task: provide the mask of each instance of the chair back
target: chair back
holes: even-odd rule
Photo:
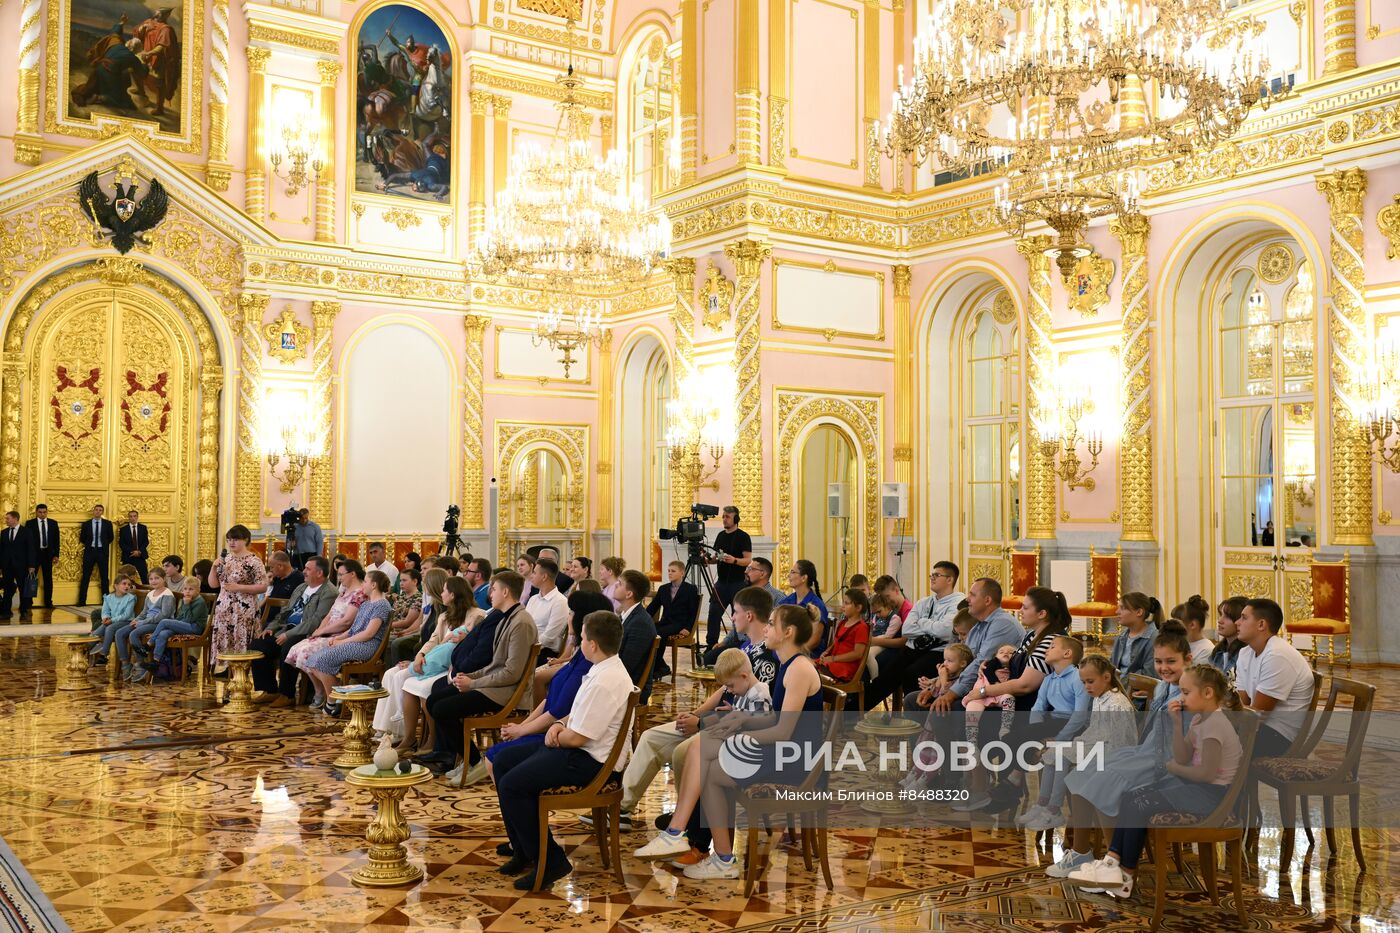
[[[1146,706],[1150,707],[1151,700],[1162,681],[1147,675],[1137,673],[1128,675],[1128,681],[1127,686],[1131,702],[1138,693],[1145,693],[1147,698]],[[1139,724],[1138,737],[1140,743],[1144,737],[1151,723],[1151,716],[1143,715]]]
[[[643,668],[642,682],[635,685],[638,689],[646,694],[649,699],[650,688],[655,662],[659,652],[662,639],[659,635],[654,637],[648,658]]]
[[[1307,757],[1312,749],[1305,744],[1316,716],[1321,692],[1323,677],[1320,672],[1313,671],[1313,688],[1309,704],[1303,721],[1293,742],[1284,754],[1288,757]],[[1327,713],[1330,717],[1330,708]]]
[[[824,703],[827,708],[824,714],[827,718],[824,739],[828,748],[834,749],[836,740],[841,728],[846,697],[846,693],[829,684],[824,684],[822,688]],[[826,774],[826,767],[813,767],[798,788],[799,792],[809,792],[815,789],[818,783]]]
[[[1310,757],[1320,743],[1341,697],[1345,696],[1351,699],[1347,744],[1340,764],[1332,778],[1351,781],[1356,778],[1374,703],[1376,687],[1367,683],[1333,676],[1326,703],[1311,732],[1300,731],[1298,740],[1294,743],[1297,753],[1290,749],[1290,757]]]
[[[866,671],[866,665],[871,645],[869,639],[861,647],[860,657],[852,677],[844,682],[836,681],[823,673],[822,677],[823,689],[831,686],[847,694],[856,692],[861,688]]]
[[[283,598],[275,598],[269,597],[264,600],[259,612],[258,623],[259,627],[265,627],[274,616],[287,604],[288,600]]]
[[[1349,622],[1349,551],[1338,562],[1321,562],[1314,560],[1310,566],[1309,617],[1327,619],[1345,623]]]
[[[1205,827],[1224,827],[1234,817],[1244,786],[1250,778],[1250,762],[1260,722],[1259,714],[1251,710],[1243,710],[1237,713],[1230,714],[1241,746],[1241,754],[1236,772],[1224,796],[1214,810],[1197,825]],[[1162,853],[1158,853],[1158,858],[1166,856]]]
[[[640,698],[640,690],[634,686],[630,693],[619,729],[608,756],[592,780],[579,791],[579,795],[599,795],[610,779],[618,761],[625,743],[629,742],[631,719],[635,714]],[[528,677],[533,675],[533,667],[531,667]]]
[[[1121,596],[1121,548],[1112,553],[1098,554],[1091,545],[1087,570],[1088,576],[1087,586],[1088,600],[1096,603],[1117,604]]]
[[[1030,588],[1038,585],[1039,579],[1040,545],[1036,545],[1035,551],[1012,551],[1010,555],[1010,596],[1023,597]]]
[[[210,610],[211,616],[216,603],[218,595],[217,593],[201,593],[200,595],[204,600],[208,609]]]
[[[521,706],[526,692],[532,686],[537,660],[542,647],[537,642],[531,646],[521,678],[517,683],[507,704],[503,705],[501,712],[508,715]],[[388,641],[387,636],[384,642]]]

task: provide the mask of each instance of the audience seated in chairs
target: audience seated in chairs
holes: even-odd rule
[[[94,664],[108,664],[108,655],[117,637],[126,630],[135,615],[137,598],[134,592],[133,577],[119,573],[114,581],[113,590],[103,597],[99,619],[92,632],[103,640],[91,648],[90,653],[94,658]]]
[[[542,698],[548,690],[552,679],[562,666],[574,656],[581,639],[582,621],[589,614],[596,611],[613,611],[611,600],[602,595],[600,583],[592,578],[584,578],[575,582],[567,597],[571,618],[569,634],[562,654],[537,666],[534,677],[533,696]]]
[[[833,624],[831,639],[825,651],[813,661],[820,672],[838,683],[844,683],[853,679],[858,671],[862,671],[870,639],[870,626],[867,620],[870,610],[870,603],[863,590],[852,587],[845,590],[842,596],[841,617]]]
[[[432,638],[438,627],[438,621],[443,609],[442,594],[444,585],[450,577],[446,571],[436,566],[432,556],[424,559],[424,568],[421,572],[418,599],[420,607],[418,627],[392,639],[387,656],[390,665],[397,665],[404,661],[413,660],[425,644]],[[483,611],[489,610],[489,603]]]
[[[192,636],[202,636],[207,629],[209,618],[208,602],[200,594],[198,580],[191,575],[182,579],[181,600],[174,616],[161,621],[151,635],[149,657],[140,664],[149,676],[154,675],[166,654],[168,641],[175,635]],[[181,664],[186,663],[182,655]]]
[[[1219,640],[1215,643],[1208,662],[1229,675],[1235,670],[1239,653],[1244,646],[1244,642],[1239,639],[1238,623],[1248,600],[1244,597],[1235,596],[1222,601],[1217,607],[1218,615],[1216,627]]]
[[[368,660],[378,652],[381,642],[387,637],[392,609],[387,597],[392,584],[388,575],[378,570],[368,571],[361,590],[365,598],[358,607],[354,621],[345,633],[330,637],[324,647],[306,652],[298,666],[310,676],[316,685],[316,693],[327,698],[323,710],[333,716],[339,715],[340,705],[329,700],[342,666],[348,663]]]
[[[154,633],[162,622],[174,617],[178,597],[168,587],[163,567],[150,568],[148,579],[151,587],[146,594],[143,609],[129,622],[124,644],[119,630],[117,644],[118,654],[122,662],[122,678],[137,682],[145,679],[150,675],[138,661],[148,655],[143,640]]]
[[[1113,644],[1110,657],[1121,678],[1126,678],[1134,673],[1151,674],[1153,647],[1160,626],[1164,620],[1162,606],[1157,599],[1138,592],[1124,593],[1119,602],[1118,618],[1120,630]]]
[[[534,592],[524,607],[535,622],[538,632],[538,642],[541,646],[540,656],[545,660],[560,656],[563,652],[569,632],[570,615],[567,595],[556,586],[559,578],[558,565],[551,557],[539,557],[533,567],[530,579]]]
[[[522,677],[533,677],[533,670],[526,670],[539,634],[534,620],[518,601],[525,582],[519,574],[507,571],[494,574],[490,593],[493,610],[454,651],[449,676],[435,683],[425,707],[435,721],[436,746],[433,754],[420,760],[435,770],[450,768],[460,756],[462,763],[447,774],[449,783],[464,786],[486,777],[485,761],[474,743],[466,746],[462,723],[466,717],[496,712],[512,698]],[[526,689],[521,703],[525,709],[534,706],[530,690]],[[477,648],[477,641],[490,651],[485,664],[476,663],[484,652]]]
[[[920,679],[934,676],[942,657],[941,648],[952,640],[953,619],[965,597],[957,588],[960,572],[957,565],[949,561],[936,562],[929,575],[930,595],[918,601],[903,622],[898,637],[903,640],[897,645],[886,646],[879,659],[879,673],[866,688],[865,699],[867,708],[874,708],[889,697],[914,691]]]
[[[411,661],[401,661],[383,677],[383,686],[389,696],[378,701],[373,722],[374,729],[396,735],[399,753],[412,753],[419,750],[417,732],[420,713],[425,699],[430,696],[434,684],[446,676],[456,647],[487,616],[475,604],[468,582],[459,577],[448,578],[444,570],[433,568],[428,571],[429,585],[440,587],[437,600],[443,609],[435,613],[437,621],[434,630]],[[425,755],[431,750],[435,737],[432,718],[428,717],[428,736],[421,749]]]
[[[685,565],[679,561],[671,561],[667,568],[668,582],[659,588],[647,608],[656,624],[656,633],[665,640],[674,638],[681,639],[693,633],[700,610],[700,593],[696,586],[684,579]],[[661,652],[656,663],[655,678],[668,677],[671,672]]]
[[[348,631],[355,619],[359,608],[368,598],[363,588],[365,580],[365,570],[358,561],[347,559],[341,561],[339,575],[340,587],[335,603],[309,637],[288,649],[283,660],[284,665],[295,670],[288,675],[294,690],[296,671],[305,671],[304,661],[307,656],[328,646],[331,639]],[[328,697],[317,691],[308,707],[314,709],[322,709]]]
[[[316,632],[338,601],[337,588],[326,580],[330,565],[324,557],[317,555],[307,559],[303,567],[304,582],[294,590],[286,606],[259,631],[249,645],[250,649],[262,652],[263,657],[252,664],[253,683],[256,691],[253,696],[254,702],[277,707],[293,706],[299,670],[286,662],[288,652]]]
[[[624,728],[634,681],[618,655],[623,638],[623,625],[612,613],[594,613],[585,619],[579,650],[592,666],[576,694],[569,716],[549,727],[542,743],[518,744],[499,753],[493,763],[498,799],[509,842],[506,848],[511,858],[497,870],[506,876],[523,875],[514,885],[518,890],[530,890],[536,881],[530,872],[541,862],[546,886],[572,873],[572,863],[550,833],[546,835],[545,851],[539,851],[540,822],[539,805],[541,794],[551,789],[590,784],[609,757]],[[624,738],[616,768],[626,765],[627,744]]]
[[[1283,611],[1273,599],[1248,599],[1238,624],[1238,634],[1244,645],[1238,655],[1234,682],[1243,705],[1262,714],[1254,750],[1256,757],[1272,757],[1286,754],[1301,730],[1305,718],[1314,701],[1315,683],[1312,667],[1304,656],[1279,634],[1283,624]]]

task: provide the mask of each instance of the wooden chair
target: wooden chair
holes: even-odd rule
[[[1022,608],[1026,592],[1032,587],[1039,585],[1040,552],[1041,548],[1038,543],[1033,551],[1012,551],[1009,556],[1010,570],[1010,593],[1003,597],[1001,607],[1009,611],[1018,611]]]
[[[1319,639],[1327,639],[1327,662],[1332,666],[1339,655],[1349,666],[1351,659],[1351,636],[1349,590],[1349,552],[1345,552],[1340,562],[1313,562],[1310,567],[1309,618],[1287,622],[1285,632],[1291,642],[1293,635],[1309,635],[1311,642],[1309,649],[1301,652],[1315,659],[1322,657],[1318,647]],[[1338,638],[1345,639],[1345,649],[1340,655],[1334,650]]]
[[[759,875],[767,866],[772,849],[771,838],[775,822],[785,822],[793,817],[800,817],[802,850],[805,863],[810,870],[812,854],[816,854],[828,890],[834,890],[828,855],[827,834],[824,817],[831,805],[814,792],[826,773],[824,767],[814,767],[800,785],[758,784],[739,790],[736,803],[744,809],[747,822],[745,897],[751,896]],[[824,699],[830,711],[825,737],[826,742],[833,747],[841,728],[846,695],[831,685],[823,683]],[[764,828],[766,845],[760,858],[759,841],[760,823]],[[777,791],[794,791],[794,800],[779,799]]]
[[[620,839],[620,805],[623,793],[621,774],[615,775],[615,767],[629,736],[629,726],[639,704],[640,690],[634,687],[629,697],[618,732],[608,757],[589,784],[583,787],[567,786],[548,789],[542,792],[538,800],[539,852],[532,891],[539,892],[543,887],[543,878],[546,867],[545,853],[550,829],[549,816],[552,811],[588,810],[592,812],[594,832],[604,870],[611,869],[619,881],[626,881],[622,871]],[[609,839],[604,839],[605,826]]]
[[[852,678],[844,682],[837,682],[826,673],[821,673],[821,681],[824,689],[828,688],[836,690],[848,697],[853,695],[857,697],[853,709],[864,710],[864,678],[866,674],[866,665],[870,648],[870,644],[868,640],[863,647],[858,665]],[[896,694],[901,692],[896,690]]]
[[[217,594],[209,593],[202,593],[208,612],[204,632],[199,635],[174,635],[167,640],[167,648],[174,652],[179,652],[179,682],[184,683],[187,677],[189,653],[198,649],[201,664],[207,668],[211,654],[214,605],[217,599]]]
[[[1155,852],[1155,903],[1150,929],[1157,930],[1161,926],[1166,896],[1167,848],[1196,843],[1208,893],[1214,906],[1220,905],[1216,879],[1215,844],[1226,843],[1226,856],[1229,861],[1238,918],[1242,926],[1248,925],[1243,889],[1243,856],[1245,825],[1241,812],[1241,793],[1249,779],[1250,769],[1243,765],[1250,761],[1259,724],[1259,715],[1247,711],[1232,716],[1242,749],[1241,764],[1219,805],[1205,817],[1173,812],[1161,812],[1151,815],[1147,839]]]
[[[1298,740],[1285,756],[1259,759],[1251,769],[1259,781],[1277,790],[1283,825],[1280,856],[1283,860],[1289,858],[1293,849],[1295,834],[1296,801],[1301,798],[1304,824],[1310,843],[1312,839],[1308,818],[1308,797],[1323,797],[1325,832],[1329,848],[1335,856],[1337,849],[1333,820],[1333,797],[1346,796],[1349,803],[1353,852],[1363,873],[1367,867],[1361,850],[1359,762],[1365,742],[1376,691],[1373,685],[1343,678],[1333,677],[1325,706],[1313,729],[1300,731]],[[1321,741],[1342,695],[1351,699],[1347,744],[1341,762],[1313,759],[1312,755]]]
[[[531,647],[521,678],[517,683],[508,701],[499,711],[479,716],[468,716],[463,719],[464,748],[476,744],[481,747],[479,739],[484,736],[494,737],[504,725],[523,722],[529,716],[530,708],[521,709],[526,693],[532,688],[536,664],[542,646],[537,643]]]
[[[1139,710],[1145,710],[1162,681],[1143,674],[1129,674],[1127,685],[1130,699]],[[1138,708],[1138,696],[1146,696],[1143,704]]]
[[[1069,611],[1072,617],[1088,619],[1089,635],[1101,640],[1103,636],[1103,620],[1117,615],[1119,603],[1122,594],[1121,579],[1122,561],[1120,548],[1111,553],[1098,554],[1091,545],[1087,573],[1087,602],[1070,606]]]
[[[387,630],[381,639],[374,654],[368,659],[364,661],[346,663],[342,666],[338,675],[338,683],[343,686],[351,683],[350,678],[355,677],[381,678],[384,671],[384,659],[390,642],[393,636]],[[387,618],[383,624],[389,625]]]
[[[638,702],[635,715],[632,720],[633,725],[634,741],[639,740],[641,734],[646,728],[647,715],[651,709],[651,695],[648,691],[646,700]],[[656,658],[663,639],[659,635],[655,637],[644,668],[644,680],[650,679]],[[639,690],[645,690],[645,683],[637,685]]]
[[[676,684],[678,671],[678,649],[682,647],[693,648],[696,643],[696,631],[700,620],[698,609],[697,614],[687,629],[685,635],[674,635],[665,639],[665,646],[670,648],[670,680],[673,688]]]

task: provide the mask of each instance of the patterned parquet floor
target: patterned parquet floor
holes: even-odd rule
[[[494,796],[486,784],[459,791],[434,781],[411,791],[403,809],[413,825],[409,856],[425,867],[426,880],[411,889],[363,890],[348,877],[364,860],[363,832],[372,815],[367,793],[345,785],[331,764],[341,745],[338,725],[301,710],[273,710],[235,718],[216,709],[209,684],[107,687],[79,695],[53,692],[53,640],[39,637],[0,638],[0,833],[76,931],[402,931],[620,930],[635,933],[709,933],[722,930],[809,931],[1144,930],[1151,915],[1151,878],[1126,903],[1083,893],[1046,877],[1040,868],[1060,853],[1026,832],[989,827],[871,827],[832,830],[833,891],[795,855],[779,850],[754,896],[744,898],[740,882],[697,884],[666,868],[624,857],[625,883],[602,871],[590,834],[565,814],[554,823],[576,866],[575,875],[539,895],[519,895],[495,870],[501,830]],[[1250,929],[1267,931],[1400,930],[1400,831],[1366,830],[1364,840],[1370,871],[1360,875],[1347,849],[1334,859],[1324,844],[1280,858],[1277,832],[1267,831],[1242,893],[1222,880],[1222,907],[1211,906],[1192,857],[1184,875],[1172,871],[1165,930],[1232,929],[1236,897],[1245,898]],[[265,814],[251,796],[260,775],[269,788],[286,787],[294,807],[285,813]],[[657,698],[663,714],[698,700],[699,688],[683,676]],[[1400,694],[1400,671],[1370,669],[1357,674],[1382,686],[1382,705],[1394,709]],[[674,797],[670,782],[659,780],[642,807],[648,821]],[[645,840],[638,832],[623,840],[626,853]]]

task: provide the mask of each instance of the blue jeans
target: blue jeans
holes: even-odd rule
[[[117,647],[119,656],[123,662],[127,661],[130,655],[130,650],[138,648],[141,644],[141,639],[145,636],[154,632],[160,624],[158,621],[144,621],[132,626],[124,643],[119,643]]]
[[[177,618],[167,618],[157,625],[152,640],[152,658],[159,660],[164,654],[169,638],[175,635],[193,635],[200,634],[200,627],[194,623],[183,621]]]
[[[99,646],[95,646],[91,653],[109,656],[114,642],[118,645],[119,656],[125,658],[124,651],[126,637],[134,623],[134,619],[118,623],[110,622],[100,629],[103,641]]]
[[[1136,869],[1146,842],[1151,816],[1161,812],[1176,812],[1202,816],[1208,815],[1218,806],[1228,789],[1228,785],[1208,784],[1184,780],[1175,776],[1170,776],[1154,784],[1131,792],[1123,801],[1117,816],[1117,823],[1109,849],[1118,854],[1121,866],[1126,869]],[[1157,858],[1163,858],[1166,854],[1158,852]]]

